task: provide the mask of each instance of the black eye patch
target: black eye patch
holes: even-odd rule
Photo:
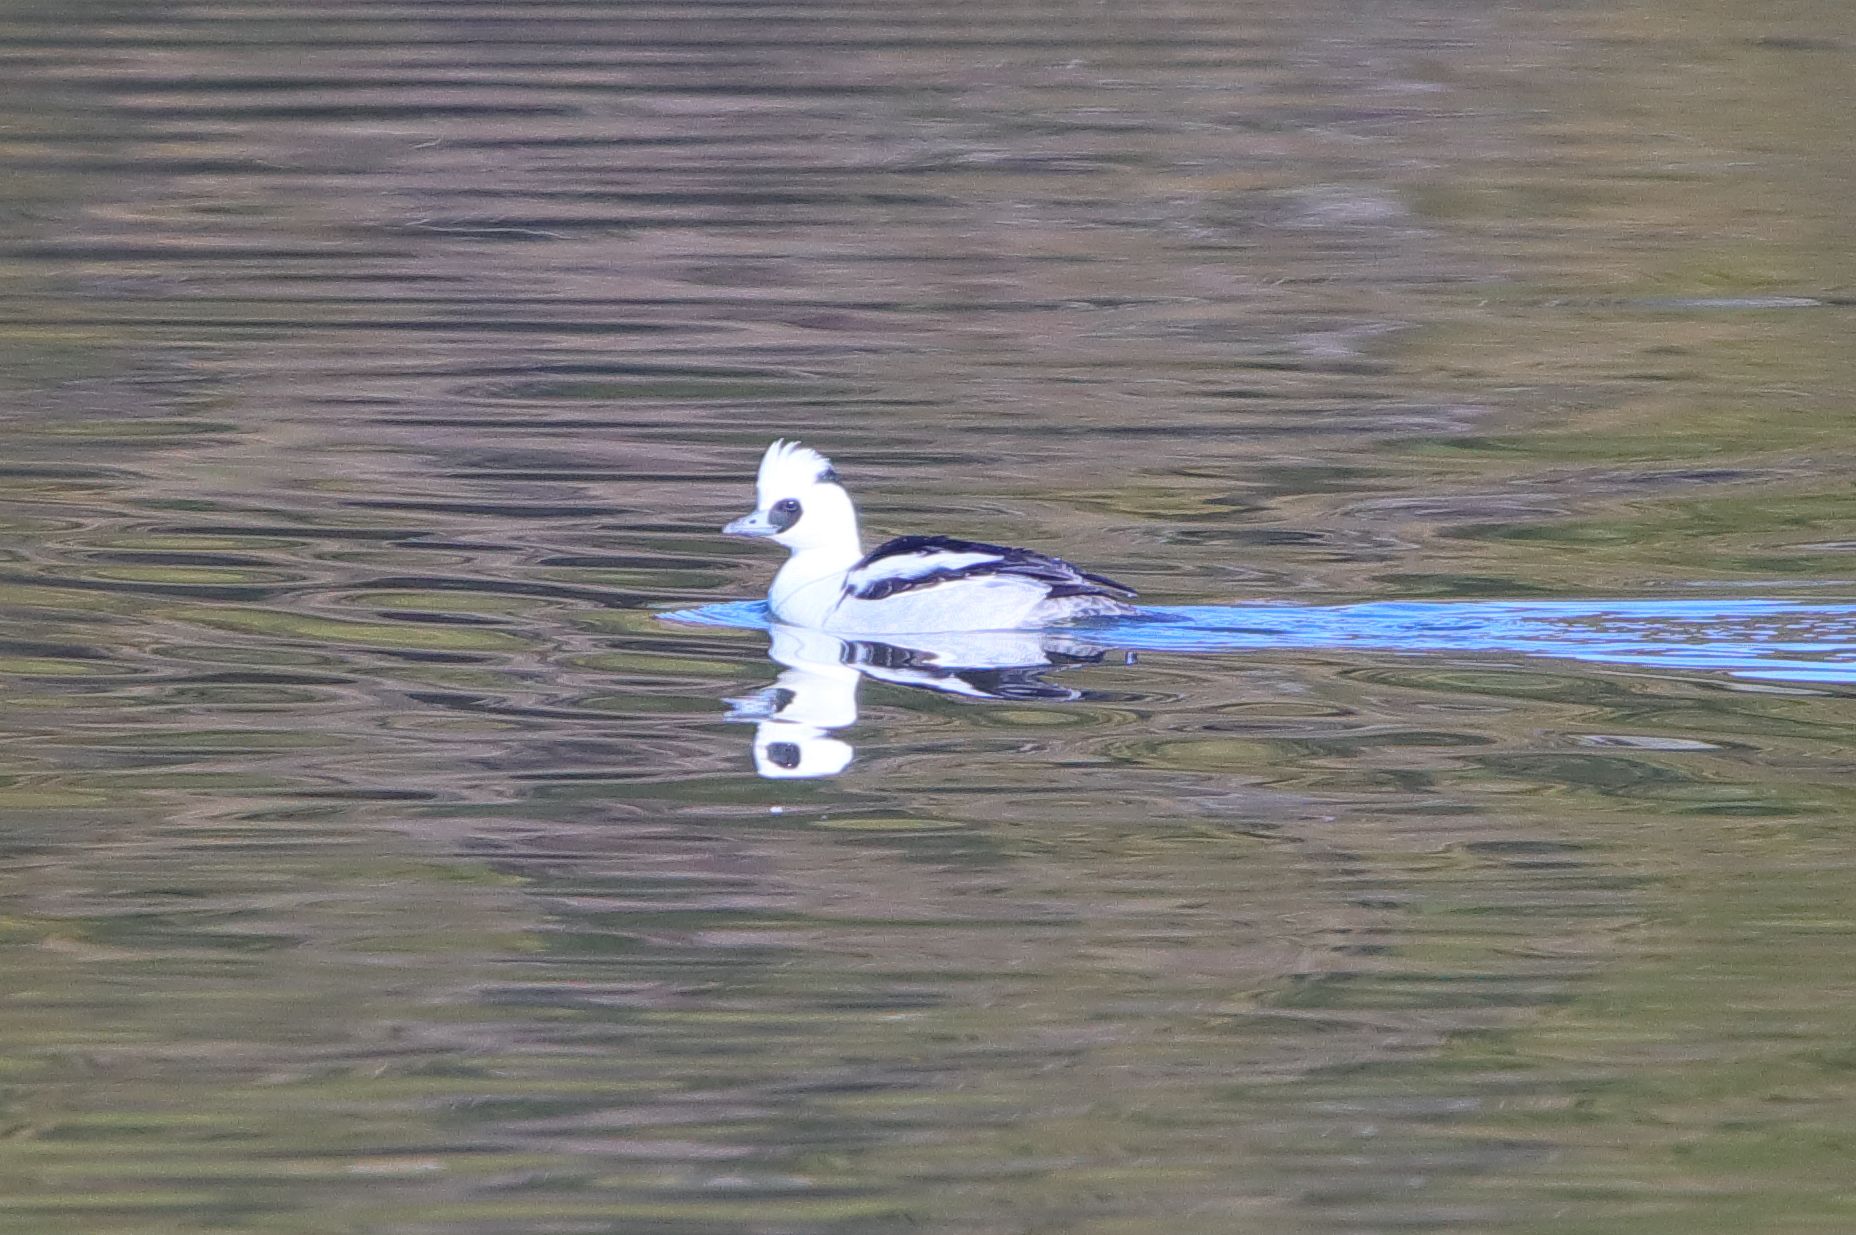
[[[769,762],[782,769],[791,770],[798,767],[802,758],[802,752],[797,744],[782,741],[769,743],[765,749],[765,753]]]
[[[788,498],[775,502],[770,511],[770,521],[777,531],[784,532],[797,523],[803,512],[800,504],[796,499]]]

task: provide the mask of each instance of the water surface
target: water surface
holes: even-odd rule
[[[1829,1231],[1856,1223],[1844,1179],[1855,1116],[1849,619],[1856,592],[1852,438],[1851,31],[1845,6],[1631,3],[1044,6],[146,4],[0,5],[0,425],[0,889],[5,890],[0,1229],[24,1232],[892,1232]],[[754,461],[775,435],[832,453],[876,533],[931,531],[1038,546],[1130,582],[1170,617],[979,692],[920,688],[906,660],[829,685],[813,736],[855,747],[834,775],[764,778],[753,751],[784,662],[761,629],[671,624],[662,613],[759,601],[774,560],[715,531],[749,503]]]

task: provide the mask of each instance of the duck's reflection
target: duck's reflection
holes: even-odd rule
[[[1080,698],[1082,692],[1045,680],[1044,675],[1063,666],[1101,661],[1106,650],[1070,635],[1043,631],[966,632],[891,637],[888,643],[846,638],[811,629],[777,626],[771,629],[770,657],[785,668],[772,685],[753,695],[729,700],[728,720],[756,723],[753,753],[757,773],[766,778],[816,778],[840,774],[854,759],[854,747],[833,734],[857,721],[859,684],[865,676],[887,683],[972,698],[1023,701],[1060,701]]]
[[[1856,683],[1856,600],[1810,601],[1732,597],[1636,600],[1373,602],[1349,605],[1246,604],[1148,607],[1137,616],[1085,627],[1040,631],[956,633],[863,641],[770,624],[764,603],[727,602],[662,616],[692,625],[771,630],[773,659],[788,667],[773,687],[750,699],[733,701],[732,718],[758,722],[755,759],[762,776],[827,777],[843,770],[854,756],[850,746],[830,735],[857,719],[856,690],[862,677],[980,699],[1065,700],[1080,693],[1043,679],[1056,666],[1102,659],[1105,647],[1172,653],[1227,654],[1337,649],[1415,656],[1429,653],[1541,657],[1797,685],[1796,690],[1837,690]]]

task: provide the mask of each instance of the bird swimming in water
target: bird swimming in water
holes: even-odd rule
[[[864,553],[856,508],[827,457],[796,442],[775,441],[764,454],[757,476],[757,509],[723,528],[726,534],[772,539],[792,555],[775,576],[768,596],[772,616],[781,623],[846,634],[869,634],[1031,629],[1090,617],[1131,615],[1138,611],[1122,599],[1134,597],[1134,590],[1112,579],[1080,570],[1066,561],[1029,550],[941,536],[901,536]]]

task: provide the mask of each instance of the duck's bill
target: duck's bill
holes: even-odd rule
[[[732,521],[722,528],[723,534],[747,537],[765,537],[775,535],[779,529],[759,513],[755,512]]]

